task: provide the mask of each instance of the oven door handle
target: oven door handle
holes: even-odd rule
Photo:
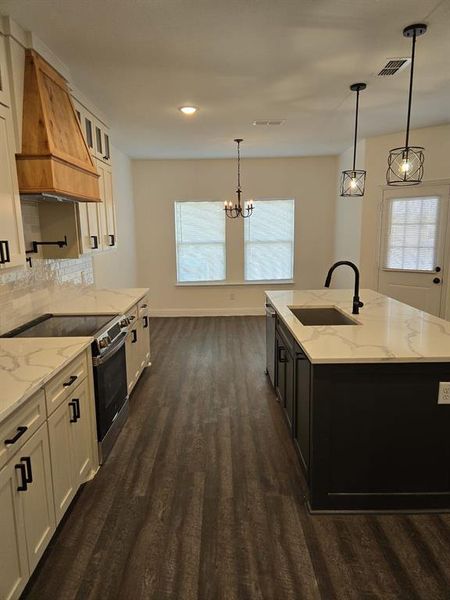
[[[106,352],[102,355],[93,357],[93,366],[95,367],[104,364],[107,360],[113,356],[122,348],[125,343],[128,333],[122,331],[119,341],[110,346]]]

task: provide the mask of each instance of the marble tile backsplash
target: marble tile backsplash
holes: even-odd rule
[[[94,278],[92,260],[91,256],[85,256],[78,259],[41,259],[38,254],[32,255],[33,264],[32,269],[28,266],[0,271],[0,335],[17,326],[40,315],[48,310],[48,303],[82,294],[87,287],[94,285]],[[28,239],[36,239],[35,235],[39,229],[36,210],[31,203],[22,205],[26,248]]]

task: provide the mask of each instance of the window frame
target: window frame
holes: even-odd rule
[[[292,202],[293,210],[293,220],[292,224],[293,228],[293,237],[291,242],[292,254],[291,270],[292,276],[289,278],[277,279],[271,278],[254,280],[256,279],[247,279],[247,243],[257,244],[258,242],[247,242],[246,239],[246,223],[244,223],[243,232],[243,279],[244,283],[249,285],[262,284],[290,284],[295,283],[295,266],[296,254],[295,250],[296,244],[296,199],[293,197],[271,197],[261,197],[255,199],[255,211],[257,210],[258,204],[265,202],[288,201]],[[286,240],[280,240],[267,241],[268,244],[275,243],[287,243]],[[265,242],[259,242],[264,246]]]
[[[223,201],[215,199],[186,199],[184,200],[174,200],[173,205],[174,231],[175,251],[175,262],[176,286],[196,286],[223,285],[227,280],[227,239],[226,216],[224,212],[223,213],[224,225],[224,239],[223,243],[224,257],[223,267],[224,273],[223,279],[197,280],[183,281],[179,279],[179,246],[184,244],[183,242],[179,243],[177,236],[177,225],[178,221],[177,212],[177,205],[187,203],[217,203],[223,212]],[[215,243],[219,245],[223,245],[219,242],[200,242],[196,243],[190,242],[185,245],[212,245]]]

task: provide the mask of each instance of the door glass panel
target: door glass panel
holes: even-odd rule
[[[101,128],[96,127],[96,135],[97,151],[101,153],[102,153],[102,133],[100,129]]]
[[[87,143],[89,148],[93,148],[93,141],[92,122],[87,118],[85,119],[86,137]]]
[[[384,269],[412,271],[434,271],[436,264],[436,254],[438,239],[439,197],[418,197],[414,198],[401,198],[388,200],[388,219],[385,244],[384,261]]]
[[[105,147],[105,159],[107,159],[107,161],[110,157],[110,150],[109,139],[109,135],[105,133],[104,135]]]

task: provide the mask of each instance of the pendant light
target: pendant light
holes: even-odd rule
[[[428,27],[424,24],[415,24],[407,27],[402,31],[405,37],[412,38],[412,47],[409,91],[405,147],[394,148],[390,150],[388,160],[388,167],[386,177],[388,186],[408,186],[420,184],[423,177],[424,151],[423,147],[409,145],[410,125],[412,98],[416,37],[423,35],[426,31]]]
[[[236,192],[237,196],[237,200],[233,206],[231,199],[229,202],[225,201],[224,204],[224,209],[227,217],[232,218],[236,218],[240,216],[244,218],[248,218],[252,215],[254,206],[252,200],[247,201],[245,206],[243,209],[241,202],[241,198],[242,192],[240,182],[240,145],[243,139],[239,138],[233,139],[237,144],[237,187]]]
[[[353,155],[353,168],[350,170],[346,170],[342,171],[341,186],[341,191],[340,195],[344,197],[360,197],[364,196],[366,172],[365,170],[357,170],[356,167],[357,145],[358,121],[359,105],[359,93],[367,87],[365,83],[355,83],[350,86],[350,90],[356,93],[356,100],[355,121]]]

